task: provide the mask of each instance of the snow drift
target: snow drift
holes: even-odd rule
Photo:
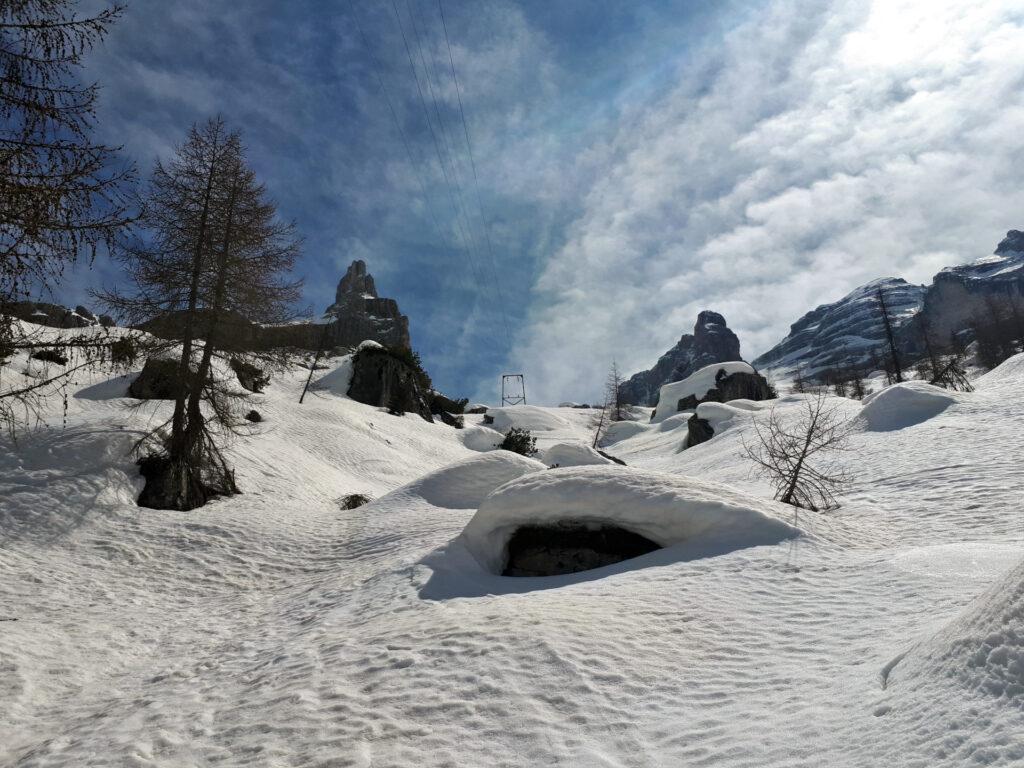
[[[921,423],[941,413],[952,404],[958,402],[959,394],[919,381],[909,381],[889,386],[864,398],[864,408],[860,415],[868,430],[877,432],[899,430]]]
[[[543,454],[543,462],[550,467],[565,467],[613,464],[611,460],[603,456],[591,447],[581,443],[558,443],[547,449]]]
[[[495,429],[504,433],[513,428],[527,429],[532,432],[565,429],[569,427],[569,422],[555,413],[550,409],[527,405],[518,405],[496,408],[489,408],[486,415],[492,419],[491,425]]]
[[[740,548],[777,543],[801,532],[773,515],[773,504],[718,484],[615,465],[565,468],[527,475],[503,485],[486,498],[463,532],[462,542],[484,568],[499,575],[504,568],[508,541],[520,526],[566,522],[616,526],[642,536],[665,548],[686,543],[691,557],[716,554]]]

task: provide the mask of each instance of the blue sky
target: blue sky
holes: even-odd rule
[[[98,124],[102,139],[123,145],[143,173],[181,139],[190,123],[219,112],[244,132],[253,163],[281,208],[306,238],[300,272],[306,283],[304,304],[319,312],[331,302],[336,283],[352,258],[365,258],[382,294],[396,298],[410,319],[413,341],[439,386],[453,394],[493,401],[502,370],[523,371],[539,401],[594,398],[613,356],[629,372],[648,367],[708,308],[721,311],[739,335],[747,359],[773,345],[806,310],[884,274],[925,282],[939,268],[988,254],[1007,229],[1024,227],[1024,185],[1019,184],[1024,128],[1024,25],[1021,2],[933,0],[709,2],[518,2],[445,0],[444,9],[479,179],[477,197],[436,0],[237,2],[135,0],[104,46],[90,57],[88,73],[104,86]],[[102,263],[76,274],[72,292],[117,276]],[[404,30],[425,97],[425,114],[401,34]],[[396,115],[392,116],[377,78],[382,78]],[[433,136],[450,179],[446,185]]]

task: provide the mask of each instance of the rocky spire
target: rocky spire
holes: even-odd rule
[[[717,312],[706,310],[699,312],[692,334],[683,334],[678,343],[661,357],[652,369],[635,374],[620,387],[620,394],[626,402],[641,405],[653,405],[657,401],[658,391],[662,385],[683,379],[702,367],[715,363],[741,360],[739,339],[733,331],[727,327],[725,318]]]
[[[362,260],[354,260],[339,282],[334,303],[326,309],[325,316],[333,322],[332,342],[341,345],[353,345],[365,340],[373,340],[388,346],[402,346],[407,348],[411,346],[407,317],[401,314],[395,300],[378,296],[373,276],[368,273],[366,263]]]

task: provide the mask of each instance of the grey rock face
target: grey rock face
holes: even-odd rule
[[[416,413],[429,423],[434,421],[430,406],[430,394],[423,385],[417,372],[405,362],[382,348],[368,347],[358,351],[352,360],[353,372],[347,395],[353,399],[372,406],[383,407],[396,414],[409,412]]]
[[[695,412],[687,421],[687,437],[685,447],[690,448],[702,443],[710,440],[714,435],[714,431],[707,419],[698,418]]]
[[[991,255],[967,264],[945,268],[934,276],[931,285],[912,285],[899,278],[884,278],[859,287],[837,302],[819,306],[792,325],[788,336],[754,361],[756,367],[801,370],[807,377],[816,377],[830,367],[864,367],[884,345],[884,330],[877,299],[877,290],[881,287],[892,317],[898,347],[904,357],[904,365],[911,364],[924,355],[922,332],[925,327],[937,343],[944,344],[954,335],[967,332],[975,315],[985,316],[988,300],[1005,301],[1008,297],[1024,302],[1024,231],[1010,230]]]
[[[659,390],[662,385],[683,379],[704,366],[716,363],[741,360],[739,340],[733,331],[728,328],[724,317],[716,312],[706,310],[699,313],[693,334],[684,334],[676,345],[662,356],[652,369],[635,374],[620,387],[620,395],[626,402],[637,405],[652,406],[656,404]]]
[[[881,289],[894,324],[897,329],[909,321],[920,308],[924,299],[925,286],[911,284],[900,278],[883,278],[861,286],[836,302],[822,305],[806,314],[791,326],[789,335],[774,347],[753,361],[756,368],[800,369],[808,377],[835,366],[849,367],[865,365],[884,342],[884,329],[876,292]]]
[[[401,314],[396,301],[378,296],[372,275],[368,274],[365,262],[356,259],[350,266],[338,285],[334,303],[326,310],[325,315],[331,322],[330,334],[334,345],[354,345],[364,340],[371,339],[387,346],[411,347],[407,317]]]

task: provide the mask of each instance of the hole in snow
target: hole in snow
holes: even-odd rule
[[[513,534],[507,545],[507,561],[502,575],[530,577],[560,575],[589,570],[616,563],[660,549],[659,545],[640,535],[617,526],[568,521],[563,521],[556,524],[520,526]]]

